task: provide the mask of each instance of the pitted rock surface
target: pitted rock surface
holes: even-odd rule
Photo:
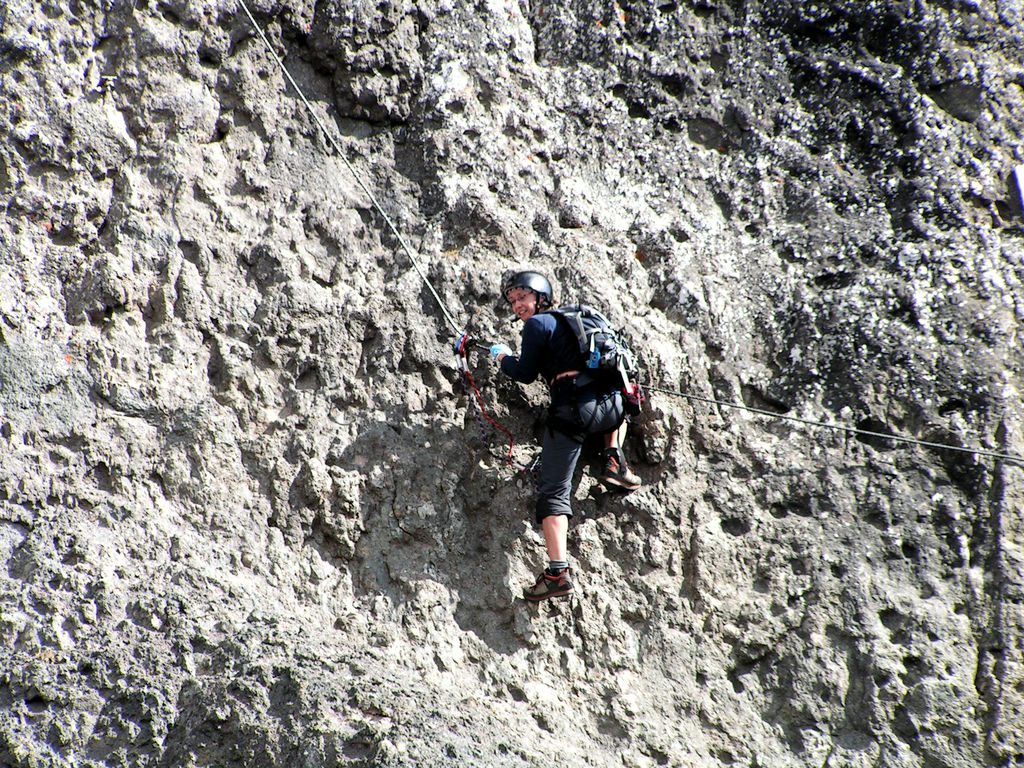
[[[0,20],[0,622],[0,766],[850,766],[992,768],[1024,762],[1024,482],[1023,400],[1024,238],[1024,20],[1020,3],[998,1],[642,2],[247,0],[270,50],[238,0],[7,0]],[[457,330],[481,341],[519,342],[499,292],[502,276],[522,266],[550,275],[559,301],[594,303],[627,332],[643,363],[649,399],[626,448],[645,484],[634,494],[607,493],[582,462],[569,541],[577,594],[534,607],[519,596],[545,563],[530,477],[507,466],[508,438],[479,421],[450,349]],[[472,348],[468,362],[490,415],[511,431],[516,461],[532,462],[542,433],[547,392],[499,378],[486,353]]]

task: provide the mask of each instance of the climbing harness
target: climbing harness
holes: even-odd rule
[[[845,432],[859,438],[865,437],[889,440],[939,450],[945,450],[970,454],[1004,461],[1024,466],[1024,458],[1010,454],[922,440],[899,435],[868,430],[861,428],[795,417],[749,406],[726,402],[711,398],[698,396],[648,383],[643,386],[648,390],[708,404],[741,410],[776,419],[789,421],[813,427]]]

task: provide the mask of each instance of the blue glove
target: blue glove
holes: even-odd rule
[[[453,344],[453,351],[458,355],[464,354],[467,341],[467,334],[462,332],[455,340]]]
[[[491,345],[490,352],[491,356],[496,359],[502,354],[511,356],[512,352],[511,348],[504,344],[499,344]]]

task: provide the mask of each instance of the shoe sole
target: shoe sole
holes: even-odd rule
[[[604,483],[628,490],[635,490],[642,486],[640,483],[634,484],[629,484],[617,478],[603,476],[599,478]]]
[[[536,603],[548,599],[552,598],[565,597],[571,595],[574,591],[573,587],[568,590],[550,593],[540,596],[529,596],[524,594],[524,599],[530,602]]]

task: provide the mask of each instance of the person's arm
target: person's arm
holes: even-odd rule
[[[522,383],[531,383],[536,379],[540,371],[541,363],[547,351],[548,331],[544,323],[539,316],[534,316],[527,321],[523,329],[522,336],[521,354],[517,357],[512,355],[505,355],[500,358],[499,363],[502,371],[515,380]]]

